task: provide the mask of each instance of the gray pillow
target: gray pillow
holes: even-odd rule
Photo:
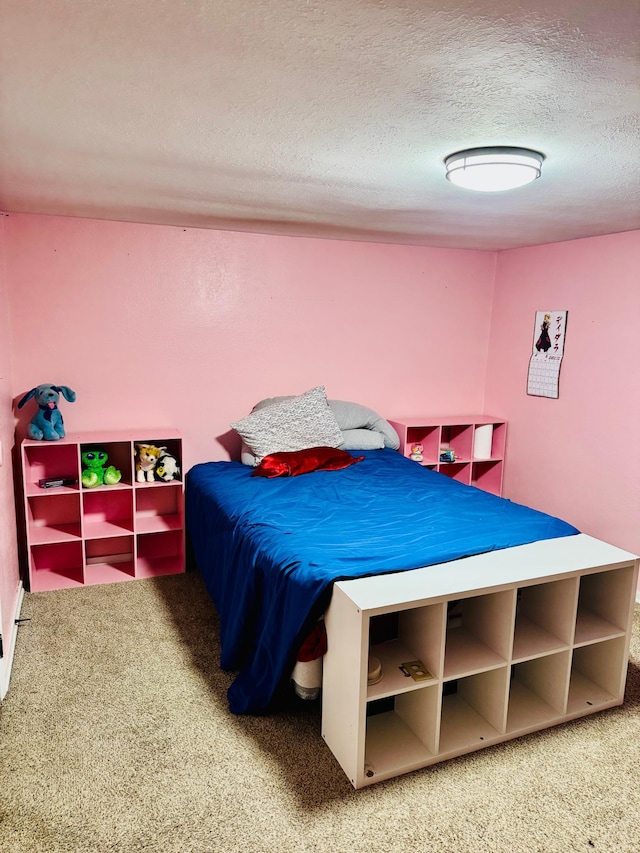
[[[329,404],[335,416],[341,430],[348,430],[363,429],[372,430],[382,433],[384,440],[384,446],[395,450],[399,450],[400,442],[399,437],[392,425],[370,408],[352,402],[336,400],[330,400]]]
[[[345,430],[341,430],[343,438],[342,450],[371,450],[382,449],[384,446],[384,437],[382,433],[375,430],[363,429],[349,429]]]
[[[358,450],[381,449],[385,446],[395,450],[399,449],[400,441],[395,429],[389,423],[373,410],[359,404],[347,401],[329,400],[328,404],[342,433],[343,441],[340,447],[346,450]],[[241,451],[241,460],[243,464],[250,466],[258,465],[258,461],[247,442],[243,440]],[[281,402],[293,399],[293,396],[279,396],[262,400],[255,405],[251,412],[255,412]]]
[[[339,447],[343,442],[343,437],[334,415],[327,402],[325,386],[318,386],[300,395],[274,402],[263,407],[257,406],[247,417],[230,424],[239,434],[255,458],[254,465],[267,455],[278,452],[301,450],[316,446]]]

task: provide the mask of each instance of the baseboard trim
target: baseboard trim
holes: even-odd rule
[[[0,701],[3,700],[8,690],[15,651],[17,635],[22,604],[24,596],[24,586],[20,580],[16,601],[12,623],[12,629],[11,636],[6,640],[4,661],[0,667]]]

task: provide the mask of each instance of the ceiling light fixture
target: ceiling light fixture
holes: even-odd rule
[[[538,152],[523,148],[504,146],[467,149],[450,155],[444,161],[447,172],[446,176],[448,180],[457,185],[471,190],[483,192],[497,192],[516,188],[532,182],[540,176],[544,155]]]

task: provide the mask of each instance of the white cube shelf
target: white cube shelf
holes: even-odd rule
[[[324,660],[322,735],[355,788],[360,787],[622,703],[623,699],[639,561],[632,554],[581,534],[503,550],[423,569],[336,583],[326,618],[328,650]],[[367,685],[369,655],[375,655],[382,664],[383,678],[374,685]],[[421,680],[413,680],[404,664],[420,660],[428,674]]]

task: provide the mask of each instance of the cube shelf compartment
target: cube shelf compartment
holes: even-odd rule
[[[400,437],[400,452],[407,457],[411,456],[413,445],[422,444],[422,465],[444,474],[460,482],[477,487],[496,495],[501,495],[506,438],[506,421],[490,416],[465,415],[443,418],[405,417],[390,421]],[[455,461],[440,461],[440,455],[445,449],[455,452]]]
[[[337,582],[325,618],[329,647],[324,659],[322,735],[355,788],[360,787],[623,703],[638,567],[636,556],[580,533],[403,573]],[[368,685],[369,659],[373,654],[382,664],[382,680]],[[406,663],[418,661],[429,674],[417,680],[407,676]]]
[[[53,542],[72,541],[81,537],[81,519],[80,494],[61,493],[55,496],[42,491],[41,495],[29,497],[27,501],[27,524],[33,544],[41,544]]]
[[[176,430],[149,429],[147,430],[79,433],[54,442],[24,440],[21,448],[30,590],[34,592],[178,573],[185,571],[184,548],[184,513],[183,484],[180,480],[137,483],[135,475],[134,452],[137,441],[165,447],[182,464],[182,443]],[[88,489],[81,486],[82,452],[91,447],[101,447],[108,453],[108,463],[122,472],[120,483]],[[69,485],[41,488],[40,479],[63,479],[73,481]]]
[[[152,577],[169,574],[174,574],[184,570],[183,537],[183,530],[170,530],[172,531],[141,534],[138,538],[138,555],[136,573],[138,577]]]
[[[508,682],[508,670],[505,665],[497,668],[479,672],[456,681],[454,690],[450,693],[443,689],[442,704],[442,714],[438,747],[438,752],[443,755],[453,755],[469,751],[487,742],[496,741],[504,730],[505,703],[499,700],[504,696]]]

